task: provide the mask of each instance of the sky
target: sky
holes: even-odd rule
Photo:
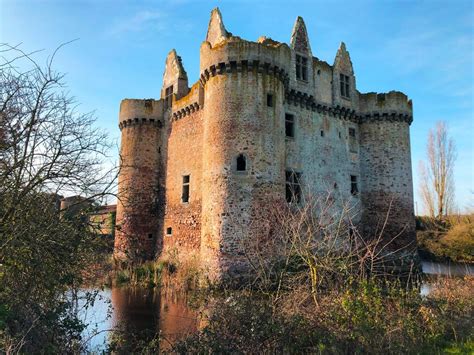
[[[456,200],[459,210],[474,206],[474,15],[472,0],[418,1],[399,0],[353,1],[194,1],[178,0],[156,1],[93,0],[46,0],[0,0],[0,42],[16,45],[20,43],[24,51],[44,50],[36,54],[36,59],[42,63],[60,44],[78,39],[61,49],[55,60],[55,70],[67,73],[66,80],[70,94],[74,96],[83,112],[93,111],[97,117],[97,125],[106,130],[119,146],[118,112],[120,101],[125,98],[159,98],[166,55],[174,47],[181,56],[191,84],[198,80],[199,72],[199,48],[206,35],[210,12],[214,7],[219,6],[227,30],[245,39],[255,41],[261,34],[289,44],[292,27],[297,16],[302,16],[306,24],[313,55],[332,64],[340,42],[344,41],[351,56],[357,81],[357,89],[362,92],[385,92],[396,90],[404,92],[413,100],[414,120],[411,126],[411,144],[416,210],[421,214],[423,210],[418,194],[418,165],[426,156],[427,132],[440,120],[446,121],[458,149],[455,171]]]

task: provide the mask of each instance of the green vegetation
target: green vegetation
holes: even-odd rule
[[[162,259],[155,261],[150,261],[138,264],[122,263],[115,264],[110,270],[106,278],[102,283],[108,286],[137,286],[151,288],[157,287],[172,288],[175,290],[186,291],[194,290],[198,288],[201,277],[201,272],[195,259],[191,259],[184,262],[180,261],[177,255],[176,251],[171,251]]]
[[[421,255],[426,258],[440,261],[449,260],[457,262],[474,262],[474,215],[466,215],[464,216],[453,216],[441,222],[425,217],[418,217],[417,223],[418,227],[417,236],[418,245]]]
[[[212,299],[207,327],[176,344],[173,350],[179,353],[252,353],[258,352],[279,353],[320,353],[339,354],[386,353],[393,354],[404,353],[429,354],[446,352],[459,353],[472,347],[473,334],[471,325],[474,303],[468,290],[474,286],[474,279],[465,279],[460,285],[456,282],[443,285],[451,288],[448,294],[434,294],[427,298],[420,297],[417,288],[407,289],[396,282],[380,283],[373,280],[351,283],[339,290],[331,290],[320,296],[317,305],[312,301],[311,290],[306,288],[285,292],[277,300],[271,295],[263,295],[253,292],[228,291],[225,296]]]

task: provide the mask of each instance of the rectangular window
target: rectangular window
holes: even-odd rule
[[[308,79],[308,71],[307,66],[308,68],[308,59],[305,57],[297,54],[296,57],[296,77],[297,79],[307,81]]]
[[[182,194],[182,201],[183,203],[187,203],[189,202],[190,188],[190,177],[189,175],[185,175],[184,177],[183,175]]]
[[[358,151],[358,144],[356,138],[356,129],[354,128],[349,128],[349,149],[351,153],[357,153]]]
[[[271,94],[267,94],[267,106],[269,107],[273,107],[273,95]]]
[[[294,126],[295,122],[294,115],[290,114],[285,114],[285,133],[286,137],[294,138],[295,134],[294,135],[295,131]]]
[[[286,172],[285,170],[286,186],[286,198],[287,202],[291,203],[294,202],[299,203],[301,200],[301,184],[300,186],[301,173],[294,172],[293,170],[287,170]]]
[[[167,235],[172,235],[172,227],[167,227],[166,232]]]
[[[358,187],[357,176],[353,175],[350,176],[351,186],[351,194],[353,195],[357,195],[358,193]]]
[[[172,99],[173,89],[173,85],[172,85],[165,89],[165,102],[164,100],[165,109],[170,108],[172,105]]]
[[[320,132],[320,136],[323,137],[324,137],[324,130],[321,130]]]
[[[350,98],[350,89],[349,76],[342,74],[340,74],[340,92],[341,96],[346,98]]]

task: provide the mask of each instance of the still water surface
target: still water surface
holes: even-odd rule
[[[198,328],[199,322],[199,313],[188,306],[188,301],[185,295],[167,292],[140,287],[119,287],[98,291],[98,296],[92,307],[83,312],[82,317],[88,325],[83,335],[83,339],[88,339],[88,351],[100,351],[105,349],[113,329],[119,327],[125,331],[125,336],[133,337],[135,341],[139,339],[151,340],[155,334],[161,333],[162,340],[160,344],[160,349],[166,349],[179,338],[195,332]]]
[[[177,340],[198,330],[201,319],[199,312],[188,306],[188,300],[185,295],[138,287],[131,288],[126,287],[98,290],[98,297],[93,306],[88,308],[82,315],[88,326],[84,333],[84,339],[89,339],[88,344],[89,350],[98,351],[105,349],[112,330],[120,327],[125,330],[125,334],[141,337],[145,340],[151,340],[155,334],[160,333],[163,339],[160,345],[161,349],[166,349]],[[469,275],[474,275],[474,265],[470,265],[450,263],[439,263],[424,261],[422,265],[423,271],[428,276],[444,275],[454,277]],[[430,291],[430,285],[429,281],[423,284],[420,291],[422,295],[427,295]]]

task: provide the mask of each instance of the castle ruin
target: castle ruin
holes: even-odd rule
[[[262,36],[255,42],[240,39],[226,30],[219,9],[212,10],[206,38],[200,48],[200,79],[190,87],[181,59],[173,49],[167,56],[160,99],[124,99],[120,104],[119,125],[122,136],[115,246],[115,257],[122,259],[151,259],[173,249],[184,255],[193,255],[209,272],[211,278],[216,280],[239,271],[244,263],[238,241],[249,237],[245,230],[254,217],[254,211],[270,209],[275,202],[304,203],[304,191],[319,192],[332,191],[356,205],[358,226],[368,233],[387,221],[384,232],[390,236],[399,234],[398,245],[411,246],[410,253],[414,250],[415,233],[409,127],[412,121],[412,103],[405,94],[395,91],[383,94],[359,92],[349,53],[342,42],[332,65],[313,56],[305,25],[301,16],[296,19],[289,45]]]

